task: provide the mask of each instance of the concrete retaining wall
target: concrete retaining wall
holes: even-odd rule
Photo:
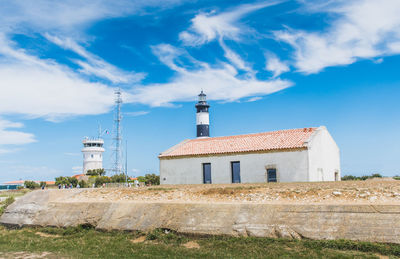
[[[68,202],[68,198],[77,194],[79,190],[71,191],[49,190],[47,191],[36,191],[28,194],[9,206],[1,218],[0,223],[8,225],[26,226],[33,225],[66,227],[89,223],[99,229],[132,230],[148,231],[157,228],[166,228],[185,233],[210,234],[223,234],[239,236],[277,237],[323,239],[345,239],[380,242],[400,243],[400,205],[305,205],[287,204],[283,205],[244,203],[168,203],[148,202],[144,203],[132,202]]]

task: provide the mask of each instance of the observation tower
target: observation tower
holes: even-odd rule
[[[104,142],[105,141],[101,138],[90,138],[86,137],[82,142],[84,147],[83,147],[82,151],[83,155],[83,173],[86,174],[88,170],[98,169],[102,169],[103,167],[103,152],[106,150],[103,148]]]

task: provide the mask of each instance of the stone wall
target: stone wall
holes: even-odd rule
[[[400,243],[400,205],[307,205],[285,204],[223,203],[137,202],[68,202],[68,199],[78,194],[81,190],[40,190],[27,194],[8,207],[1,218],[0,223],[11,226],[54,226],[61,227],[76,226],[82,224],[91,224],[98,229],[111,230],[134,230],[147,231],[157,228],[165,228],[185,233],[245,236],[324,239],[345,239],[380,242]]]

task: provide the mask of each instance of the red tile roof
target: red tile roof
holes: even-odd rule
[[[83,176],[85,176],[85,174],[76,174],[78,175],[73,175],[72,178],[76,178],[77,179]]]
[[[171,157],[203,155],[218,154],[239,153],[261,151],[267,151],[287,149],[291,149],[306,148],[306,142],[317,129],[318,128],[303,128],[301,129],[294,129],[260,133],[222,137],[202,138],[186,140],[160,154],[159,158]]]

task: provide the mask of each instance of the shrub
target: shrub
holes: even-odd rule
[[[31,181],[25,181],[24,183],[25,187],[30,189],[32,190],[36,188],[39,188],[39,184],[35,183],[37,182]]]
[[[363,180],[363,181],[368,179],[377,178],[381,178],[384,176],[380,175],[382,174],[376,173],[371,175],[367,176],[369,175],[364,175],[359,177],[351,175],[346,175],[341,178],[342,181],[353,180]]]
[[[86,175],[93,176],[103,176],[107,173],[106,172],[104,168],[100,169],[96,169],[88,170],[86,174]]]
[[[95,182],[95,186],[98,187],[102,185],[104,184],[102,183],[110,183],[111,181],[110,177],[104,176],[98,176],[97,178],[96,176]]]
[[[82,180],[78,182],[80,183],[79,184],[80,188],[87,188],[88,187],[88,183],[86,181]]]
[[[145,183],[147,184],[156,185],[160,185],[160,176],[155,174],[146,174],[145,177]]]
[[[40,187],[44,187],[42,186],[46,187],[47,185],[47,183],[43,181],[40,182]]]
[[[118,174],[111,176],[111,182],[116,183],[122,183],[126,181],[126,175],[122,173],[120,174]]]

